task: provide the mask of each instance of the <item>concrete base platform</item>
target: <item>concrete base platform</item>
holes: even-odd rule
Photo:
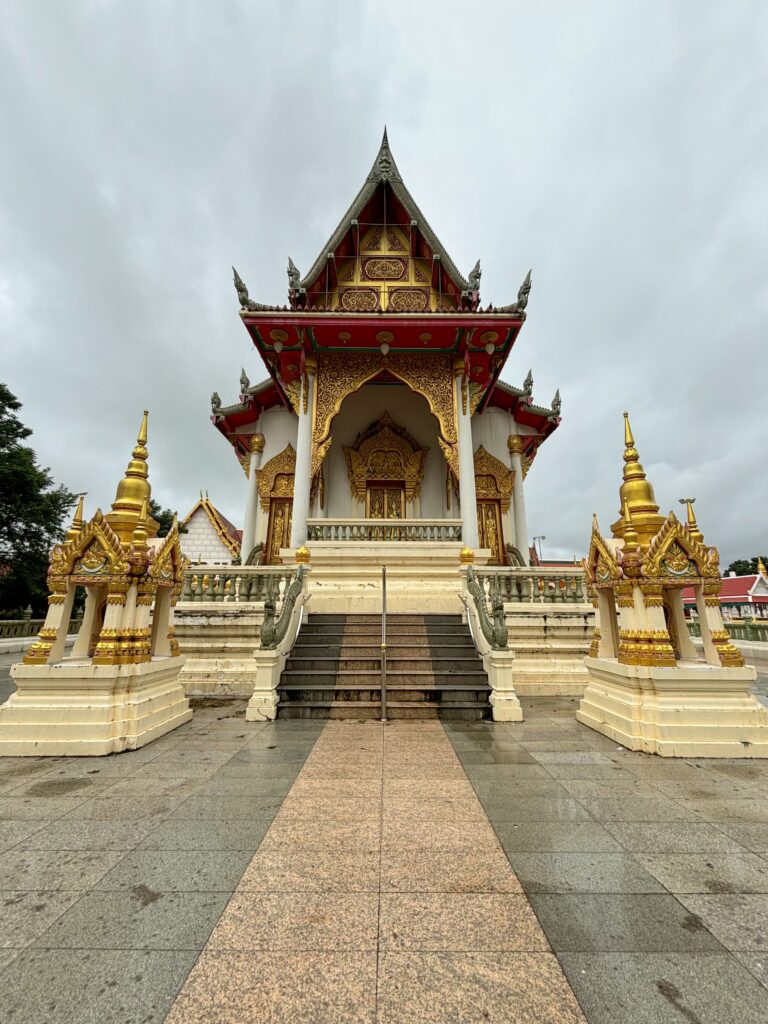
[[[658,754],[664,757],[749,758],[768,757],[768,709],[761,705],[751,691],[756,676],[753,668],[723,668],[696,662],[683,662],[672,668],[624,665],[615,660],[588,657],[584,661],[590,677],[577,716],[578,721],[617,741],[628,749]]]
[[[0,756],[100,756],[140,748],[189,720],[193,715],[178,679],[184,658],[159,658],[152,662],[120,666],[94,665],[88,661],[64,661],[53,666],[15,665],[10,671],[18,689],[0,709]]]

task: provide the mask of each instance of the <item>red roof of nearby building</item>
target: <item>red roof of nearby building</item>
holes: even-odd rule
[[[758,574],[739,576],[726,576],[721,581],[720,601],[731,603],[768,603],[768,594],[750,594],[758,579]],[[686,587],[683,592],[684,603],[695,604],[694,587]]]

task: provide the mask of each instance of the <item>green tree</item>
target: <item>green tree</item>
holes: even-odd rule
[[[758,570],[758,560],[761,559],[764,565],[768,566],[768,556],[762,555],[744,559],[744,558],[733,561],[727,568],[726,573],[734,572],[738,575],[745,575],[756,574]]]
[[[174,515],[178,515],[174,511],[168,508],[162,509],[161,504],[151,497],[150,502],[150,514],[159,524],[159,528],[157,536],[161,538],[167,536],[172,526]],[[186,533],[188,530],[179,523],[179,533]]]
[[[64,486],[55,487],[49,470],[38,466],[35,451],[21,443],[33,433],[16,416],[22,405],[5,384],[0,383],[0,610],[17,614],[30,604],[35,615],[45,614],[48,590],[46,580],[50,548],[62,538],[65,516],[76,499]]]

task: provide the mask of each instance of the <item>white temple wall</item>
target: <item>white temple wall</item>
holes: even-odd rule
[[[294,413],[283,407],[273,407],[262,412],[257,429],[265,436],[265,447],[262,455],[261,464],[263,466],[276,455],[283,451],[289,443],[295,448],[297,443],[298,419]],[[253,428],[249,427],[244,433],[253,433]]]
[[[497,458],[507,466],[511,465],[508,447],[508,437],[513,431],[512,418],[506,410],[495,408],[488,408],[481,414],[476,414],[472,420],[472,436],[474,453],[482,445],[489,453]]]
[[[457,515],[456,506],[449,514],[445,507],[445,461],[437,441],[437,422],[430,412],[426,400],[412,391],[405,385],[383,385],[369,384],[345,399],[332,427],[333,443],[326,459],[325,478],[328,518],[358,517],[364,515],[364,507],[353,498],[350,488],[342,446],[352,444],[359,433],[382,416],[386,410],[395,423],[407,429],[421,445],[430,449],[425,462],[425,473],[420,497],[416,503],[408,503],[406,513],[408,518],[445,518]]]
[[[180,534],[180,544],[183,554],[194,562],[200,561],[210,564],[230,564],[233,559],[233,555],[219,537],[207,514],[201,509],[197,509],[187,524],[187,533]]]

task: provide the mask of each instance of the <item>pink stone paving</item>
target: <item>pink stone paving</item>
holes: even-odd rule
[[[167,1024],[298,1024],[445,1024],[530,1024],[574,1024],[585,1021],[575,997],[447,737],[438,723],[331,722],[326,726],[166,1018]]]

